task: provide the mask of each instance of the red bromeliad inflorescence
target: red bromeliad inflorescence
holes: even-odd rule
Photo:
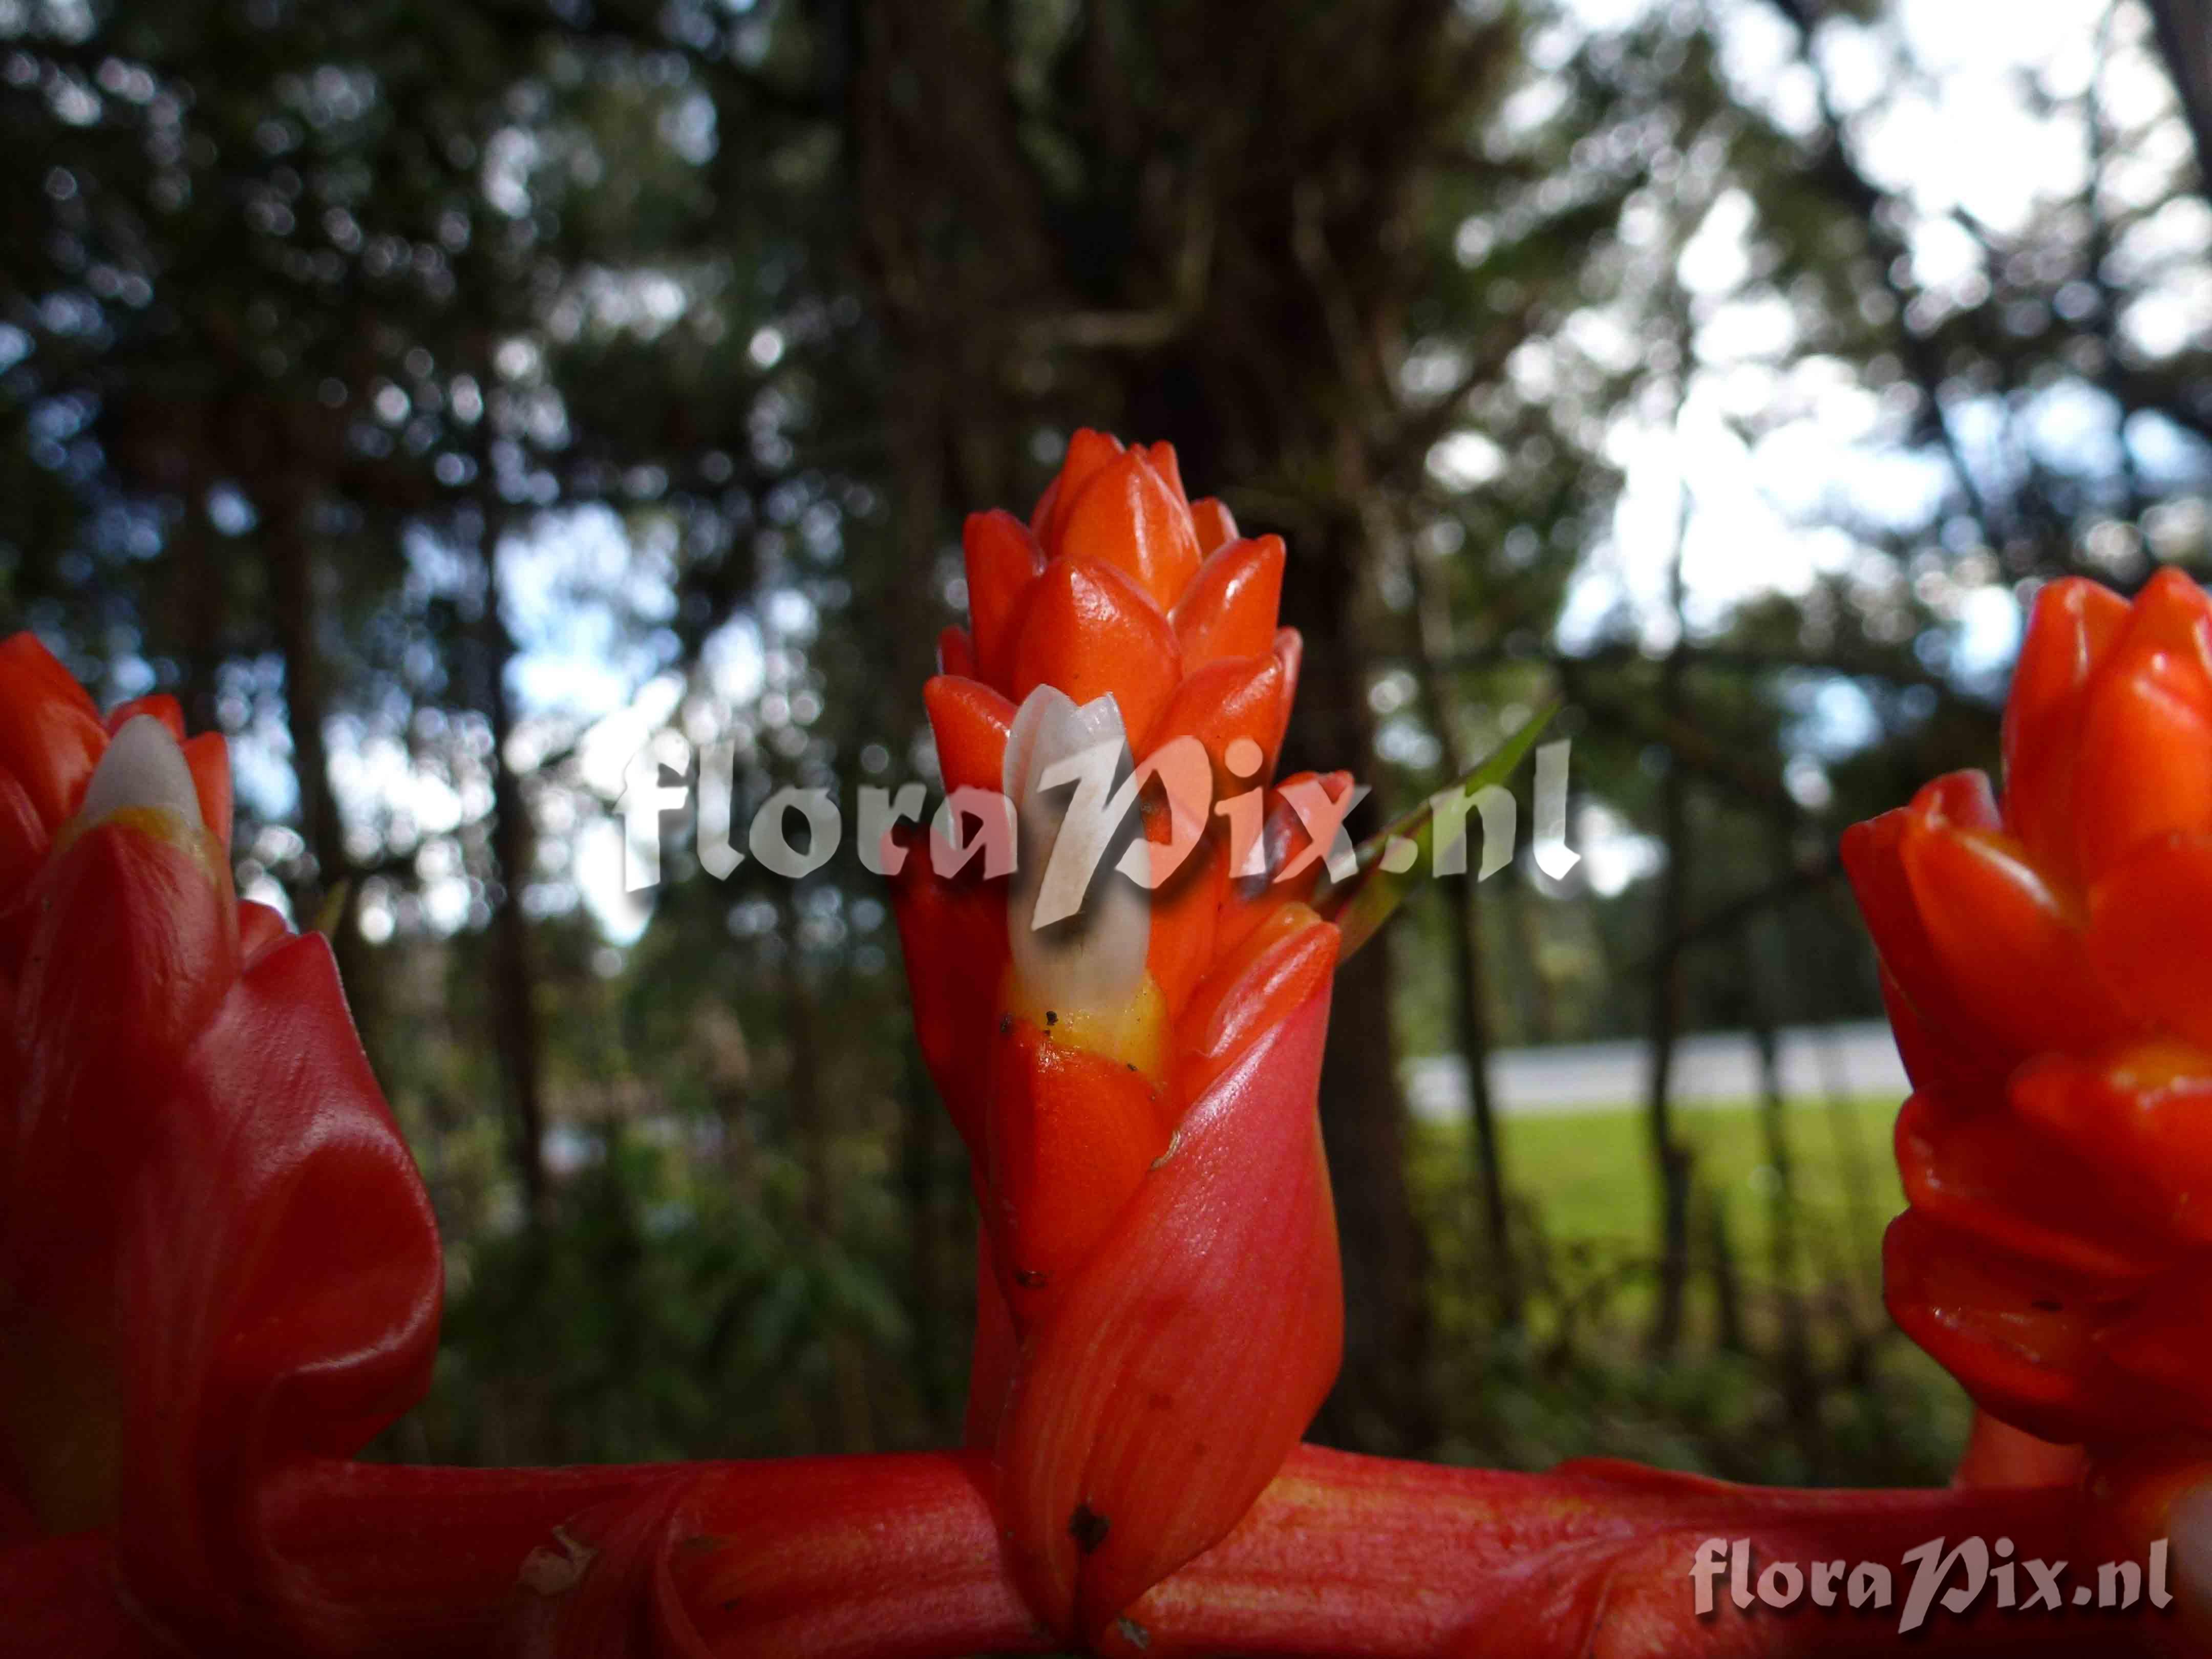
[[[2199,953],[2212,933],[2212,600],[2184,574],[2166,571],[2130,603],[2087,580],[2057,581],[2039,595],[2003,721],[2004,793],[1978,773],[1953,774],[1925,787],[1911,804],[1847,832],[1844,856],[1881,955],[1890,1014],[1915,1090],[1897,1125],[1896,1146],[1909,1206],[1885,1243],[1886,1293],[1893,1316],[1996,1416],[2048,1441],[2106,1443],[2185,1430],[2212,1432],[2212,1006]]]
[[[27,634],[0,644],[0,994],[9,1008],[0,1064],[0,1543],[76,1534],[125,1575],[147,1620],[187,1638],[290,1620],[298,1612],[257,1507],[257,1493],[293,1462],[349,1455],[416,1400],[428,1384],[443,1282],[426,1194],[352,1030],[326,941],[291,934],[275,911],[234,897],[229,860],[230,779],[222,737],[185,738],[177,703],[164,696],[125,704],[103,720],[76,680]]]
[[[1041,1619],[1062,1635],[1095,1638],[1146,1589],[1222,1538],[1272,1479],[1334,1380],[1343,1316],[1338,1247],[1315,1104],[1338,931],[1304,903],[1321,871],[1278,799],[1270,836],[1257,793],[1239,847],[1236,815],[1208,812],[1213,794],[1248,793],[1271,777],[1296,687],[1299,639],[1276,623],[1285,549],[1277,536],[1243,538],[1218,501],[1188,501],[1172,448],[1133,447],[1084,430],[1027,525],[1001,510],[972,516],[964,534],[971,629],[948,630],[925,696],[947,789],[1001,791],[1021,825],[1018,869],[996,878],[911,855],[895,892],[917,1025],[930,1070],[969,1149],[982,1227],[979,1325],[967,1428],[970,1443],[995,1450],[1000,1514],[1019,1576]],[[1054,766],[1102,742],[1164,785],[1147,801],[1149,850],[1181,860],[1149,892],[1115,869],[1102,870],[1074,915],[1038,927],[1041,866],[1071,817],[1054,793]],[[1181,751],[1199,771],[1194,787],[1176,788],[1169,758]]]
[[[1340,1363],[1341,1282],[1315,1103],[1338,930],[1310,903],[1324,858],[1281,791],[1346,801],[1344,775],[1268,785],[1297,675],[1297,636],[1276,626],[1284,547],[1185,497],[1172,452],[1080,433],[1030,524],[991,513],[968,526],[970,629],[949,631],[925,697],[947,787],[1013,802],[1021,855],[1011,872],[911,844],[893,889],[924,1056],[970,1152],[980,1218],[980,1309],[965,1450],[894,1455],[572,1469],[422,1469],[349,1461],[427,1385],[442,1279],[429,1205],[348,1019],[326,943],[233,894],[222,739],[185,737],[173,702],[146,698],[106,716],[28,635],[0,647],[0,1652],[137,1659],[159,1655],[940,1659],[975,1652],[1271,1653],[1407,1659],[1885,1651],[1895,1626],[1837,1606],[1694,1611],[1691,1562],[1712,1540],[1741,1539],[1756,1561],[1887,1563],[1934,1536],[2009,1537],[2021,1558],[2089,1559],[2103,1522],[2069,1490],[1772,1492],[1609,1463],[1522,1475],[1358,1457],[1297,1443]],[[1900,1319],[2000,1417],[2056,1438],[2136,1437],[2105,1504],[2130,1541],[2149,1535],[2180,1486],[2212,1472],[2143,1438],[2206,1426],[2198,1194],[2212,1194],[2199,1103],[2212,1103],[2212,1031],[2179,938],[2212,927],[2212,627],[2195,587],[2162,576],[2134,607],[2080,583],[2044,595],[2006,725],[2008,795],[1950,778],[1847,842],[1917,1091],[1899,1128],[1911,1208],[1889,1237],[1889,1290]],[[1921,1632],[1931,1650],[2073,1651],[2077,1626],[2003,1618],[1986,1599]],[[1143,807],[1133,840],[1083,827],[1067,787],[1102,753]],[[1047,847],[1068,830],[1103,866],[1072,915],[1046,915]],[[2045,1467],[1993,1431],[1981,1464]],[[2108,1647],[2141,1637],[2142,1621],[2099,1623]]]

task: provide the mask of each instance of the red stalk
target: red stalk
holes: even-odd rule
[[[2083,1582],[2101,1550],[2071,1489],[1801,1491],[1745,1487],[1607,1462],[1579,1462],[1542,1475],[1463,1469],[1353,1455],[1304,1446],[1224,1540],[1151,1589],[1106,1638],[1106,1650],[1163,1656],[1212,1652],[1406,1659],[1498,1654],[1524,1659],[1686,1652],[1774,1655],[1893,1651],[1915,1569],[1902,1554],[1932,1538],[2010,1538],[2016,1557],[2069,1561],[2069,1584]],[[403,1656],[471,1653],[804,1656],[808,1659],[923,1659],[1056,1649],[1030,1614],[1006,1562],[989,1502],[989,1455],[966,1451],[599,1469],[465,1470],[313,1462],[295,1465],[270,1485],[262,1518],[282,1549],[290,1603],[322,1605],[317,1633],[324,1651]],[[1736,1610],[1722,1578],[1712,1616],[1696,1616],[1690,1566],[1707,1538],[1751,1540],[1753,1580],[1771,1562],[1882,1561],[1895,1580],[1891,1607]],[[1936,1606],[1913,1643],[1923,1652],[2127,1650],[2172,1626],[2155,1613],[2000,1613],[1990,1589],[1964,1618]],[[60,1570],[33,1562],[66,1542],[0,1558],[0,1597],[16,1572],[48,1583]]]

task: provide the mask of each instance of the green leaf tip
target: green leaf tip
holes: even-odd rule
[[[1425,865],[1433,867],[1437,801],[1449,793],[1468,798],[1484,788],[1503,783],[1525,758],[1562,704],[1556,697],[1534,713],[1506,741],[1454,784],[1436,792],[1359,845],[1356,873],[1322,891],[1314,902],[1322,916],[1337,923],[1342,936],[1339,961],[1348,958],[1370,939],[1404,901]],[[1383,857],[1394,842],[1400,844],[1395,869],[1386,869]],[[1402,849],[1407,843],[1413,848],[1409,859]]]

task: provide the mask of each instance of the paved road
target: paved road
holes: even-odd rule
[[[1498,1110],[1508,1115],[1540,1115],[1618,1109],[1642,1102],[1648,1088],[1649,1052],[1640,1040],[1499,1050],[1492,1055],[1491,1080]],[[1819,1103],[1838,1094],[1901,1101],[1910,1089],[1886,1023],[1869,1022],[1785,1030],[1780,1036],[1780,1060],[1785,1094],[1795,1102]],[[1753,1100],[1759,1088],[1755,1048],[1747,1032],[1709,1032],[1686,1036],[1676,1046],[1673,1096],[1686,1108],[1732,1105]],[[1434,1121],[1463,1117],[1467,1109],[1467,1073],[1461,1056],[1412,1058],[1403,1067],[1409,1103],[1415,1115]]]

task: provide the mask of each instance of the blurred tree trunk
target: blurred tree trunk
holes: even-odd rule
[[[1689,764],[1680,743],[1669,740],[1660,789],[1659,830],[1666,857],[1656,894],[1648,1030],[1650,1048],[1646,1117],[1660,1211],[1659,1296],[1649,1341],[1653,1353],[1669,1358],[1678,1347],[1682,1335],[1691,1250],[1692,1155],[1674,1131],[1672,1096],[1674,1053],[1686,1008],[1691,866]],[[1689,714],[1686,681],[1690,653],[1686,611],[1683,564],[1690,501],[1686,482],[1680,484],[1667,594],[1675,635],[1660,674],[1658,719],[1668,731],[1687,728]]]
[[[1843,1190],[1849,1233],[1849,1246],[1842,1254],[1846,1270],[1831,1276],[1841,1285],[1858,1285],[1866,1304],[1876,1310],[1878,1324],[1883,1322],[1878,1249],[1869,1251],[1878,1242],[1886,1219],[1878,1173],[1860,1128],[1860,1103],[1853,1096],[1838,1038],[1831,1032],[1822,1042],[1824,1092],[1829,1129]],[[1874,954],[1849,890],[1832,879],[1823,892],[1823,908],[1834,924],[1815,936],[1829,943],[1818,968],[1835,984],[1856,980],[1871,1005],[1880,1006],[1881,989]],[[1858,1325],[1854,1305],[1846,1305],[1846,1316],[1856,1333]],[[1877,1134],[1886,1149],[1887,1136]]]
[[[1668,751],[1660,791],[1659,828],[1666,860],[1657,886],[1647,1036],[1650,1048],[1646,1116],[1660,1213],[1659,1296],[1649,1342],[1655,1353],[1669,1356],[1678,1348],[1682,1334],[1690,1248],[1691,1153],[1677,1135],[1673,1119],[1673,1061],[1686,1000],[1684,963],[1691,854],[1688,819],[1688,769],[1680,757]],[[1662,707],[1669,716],[1680,715],[1684,650],[1679,642],[1662,671]]]
[[[479,623],[483,702],[490,729],[493,805],[490,844],[497,884],[489,934],[493,1036],[507,1101],[511,1157],[532,1222],[545,1219],[547,1182],[544,1158],[545,1119],[542,1076],[542,1043],[536,1008],[536,982],[523,896],[534,855],[528,805],[507,753],[514,724],[507,678],[516,649],[501,610],[500,554],[504,523],[487,489],[482,554],[483,592]]]
[[[1519,1006],[1525,1024],[1520,1040],[1531,1045],[1550,1042],[1555,1036],[1557,1021],[1552,979],[1545,965],[1542,936],[1526,878],[1517,878],[1505,887],[1504,902],[1516,957],[1521,967],[1518,981],[1524,993]]]
[[[1777,1002],[1771,990],[1780,976],[1779,960],[1758,948],[1759,921],[1753,920],[1742,933],[1742,969],[1759,1074],[1759,1116],[1766,1165],[1773,1174],[1769,1195],[1769,1273],[1779,1321],[1779,1358],[1784,1413],[1801,1451],[1816,1473],[1823,1463],[1824,1443],[1800,1271],[1797,1200],[1787,1120],[1788,1103],[1781,1066]],[[1787,830],[1778,832],[1778,872],[1788,872]],[[1774,941],[1786,951],[1789,940],[1784,932]],[[1772,923],[1778,932],[1784,925],[1778,916]]]
[[[1724,1352],[1738,1353],[1748,1352],[1743,1316],[1741,1273],[1729,1219],[1727,1196],[1723,1191],[1707,1189],[1703,1200],[1709,1239],[1710,1270],[1714,1296],[1717,1346]]]
[[[1686,769],[1671,755],[1662,786],[1661,834],[1667,860],[1658,886],[1655,932],[1659,944],[1652,968],[1647,1037],[1650,1045],[1646,1117],[1660,1214],[1659,1297],[1649,1341],[1655,1354],[1672,1355],[1681,1340],[1688,1270],[1692,1158],[1674,1126],[1672,1088],[1674,1054],[1685,1003],[1684,948],[1680,937],[1686,920],[1688,864],[1691,856],[1686,824]]]
[[[2180,98],[2194,141],[2202,188],[2212,197],[2212,0],[2150,0],[2159,44]]]
[[[1385,929],[1337,972],[1324,1058],[1320,1115],[1331,1170],[1343,1255],[1346,1309],[1344,1370],[1316,1426],[1321,1437],[1355,1447],[1410,1451],[1425,1447],[1434,1436],[1434,1413],[1427,1377],[1431,1330],[1426,1293],[1427,1249],[1413,1211],[1405,1171],[1405,1112],[1395,1067],[1391,936]],[[1305,651],[1285,767],[1346,768],[1358,779],[1375,754],[1366,655],[1355,621],[1364,611],[1364,543],[1357,520],[1347,514],[1322,536],[1305,535],[1286,569],[1284,610],[1303,627]]]
[[[289,482],[260,495],[265,511],[264,568],[273,629],[283,665],[286,715],[301,831],[315,868],[314,881],[292,894],[295,924],[301,929],[326,930],[356,1025],[373,1059],[379,1051],[376,988],[369,952],[355,921],[360,897],[330,776],[325,726],[329,713],[327,683],[321,653],[318,568],[308,525],[313,500],[304,486]]]
[[[1519,1274],[1513,1251],[1501,1145],[1488,1066],[1492,1043],[1482,951],[1479,884],[1486,848],[1476,846],[1476,832],[1468,831],[1466,873],[1442,892],[1449,938],[1455,1037],[1467,1070],[1472,1147],[1498,1316],[1502,1326],[1518,1327],[1522,1310]],[[1425,714],[1442,748],[1445,771],[1453,781],[1466,777],[1477,762],[1462,734],[1444,670],[1454,646],[1449,603],[1438,574],[1417,550],[1409,554],[1418,586],[1415,653]]]
[[[1456,1039],[1467,1067],[1475,1168],[1498,1317],[1504,1326],[1517,1327],[1522,1312],[1518,1270],[1512,1245],[1501,1142],[1489,1068],[1491,1047],[1480,925],[1480,899],[1476,874],[1472,867],[1444,896],[1450,937]],[[1455,775],[1464,775],[1467,768],[1455,767]]]
[[[222,564],[216,555],[204,503],[204,489],[196,482],[188,490],[172,544],[174,551],[172,607],[177,651],[182,674],[179,692],[188,730],[198,732],[221,730],[218,705],[220,669],[223,659],[226,590]]]

